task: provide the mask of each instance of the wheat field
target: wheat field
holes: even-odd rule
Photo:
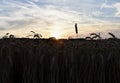
[[[115,40],[76,40],[78,39],[70,40],[65,40],[35,39],[0,39],[0,83],[120,83],[120,41],[119,39]]]

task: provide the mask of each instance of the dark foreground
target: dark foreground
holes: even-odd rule
[[[15,39],[1,39],[0,42],[0,83],[120,83],[120,40],[100,40],[96,41],[76,40],[47,40],[43,39],[45,40]]]

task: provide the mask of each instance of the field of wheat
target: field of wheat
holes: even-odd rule
[[[40,39],[1,39],[0,42],[0,83],[120,83],[120,40],[75,40],[60,40]]]

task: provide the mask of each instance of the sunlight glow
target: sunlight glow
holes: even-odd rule
[[[58,38],[56,39],[61,38],[61,31],[56,29],[52,30],[51,30],[50,34],[51,32],[50,36],[53,37],[54,37]]]

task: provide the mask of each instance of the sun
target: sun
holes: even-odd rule
[[[49,33],[51,33],[50,35],[51,37],[55,37],[58,38],[56,39],[61,38],[61,34],[59,30],[53,30]]]

